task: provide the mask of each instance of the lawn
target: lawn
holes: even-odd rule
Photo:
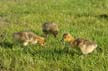
[[[0,71],[108,71],[108,0],[0,0]],[[45,40],[47,41],[45,46],[43,47],[37,44],[38,45],[29,45],[25,47],[21,46],[17,41],[16,43],[12,37],[12,33],[20,31],[30,30],[34,32],[39,35],[43,35],[41,28],[42,24],[48,21],[52,21],[58,24],[59,26],[59,34],[56,39],[51,35]],[[87,55],[86,56],[82,55],[80,51],[76,49],[74,49],[67,45],[63,45],[60,40],[61,40],[62,36],[64,32],[68,32],[72,34],[73,36],[78,37],[87,38],[85,39],[93,40],[98,44],[98,48],[92,53]]]

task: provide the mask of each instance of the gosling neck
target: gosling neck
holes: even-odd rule
[[[70,41],[68,42],[70,43],[74,43],[75,39],[76,38],[71,37]]]

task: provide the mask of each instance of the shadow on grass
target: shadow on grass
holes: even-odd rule
[[[108,15],[106,14],[101,14],[95,17],[102,19],[103,18],[104,19],[108,19]]]
[[[12,48],[13,46],[13,44],[8,42],[0,42],[1,49],[2,48]]]
[[[38,49],[35,50],[34,48],[26,47],[28,48],[24,48],[23,52],[24,50],[24,53],[28,53],[32,55],[32,56],[41,57],[47,59],[58,59],[65,56],[69,56],[68,55],[73,57],[73,56],[77,54],[78,53],[74,52],[71,48],[70,50],[65,48],[43,48],[39,47],[41,48],[37,50]]]

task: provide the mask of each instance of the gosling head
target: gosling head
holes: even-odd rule
[[[69,33],[64,33],[62,39],[62,41],[67,42],[74,42],[74,37]]]

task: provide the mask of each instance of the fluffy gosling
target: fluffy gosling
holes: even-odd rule
[[[97,44],[95,42],[87,40],[88,39],[79,38],[75,39],[71,34],[67,33],[63,34],[63,41],[70,43],[71,46],[75,46],[79,47],[81,51],[83,54],[87,54],[91,53],[97,48]]]
[[[38,43],[42,46],[44,46],[45,42],[45,39],[43,37],[39,36],[32,32],[28,31],[22,31],[24,32],[19,32],[13,33],[13,38],[22,42],[24,46],[27,46],[29,44],[34,44]]]
[[[53,34],[53,35],[55,38],[58,34],[58,29],[59,31],[58,26],[56,23],[51,22],[47,22],[42,25],[42,30],[46,37],[48,37],[48,34]]]

